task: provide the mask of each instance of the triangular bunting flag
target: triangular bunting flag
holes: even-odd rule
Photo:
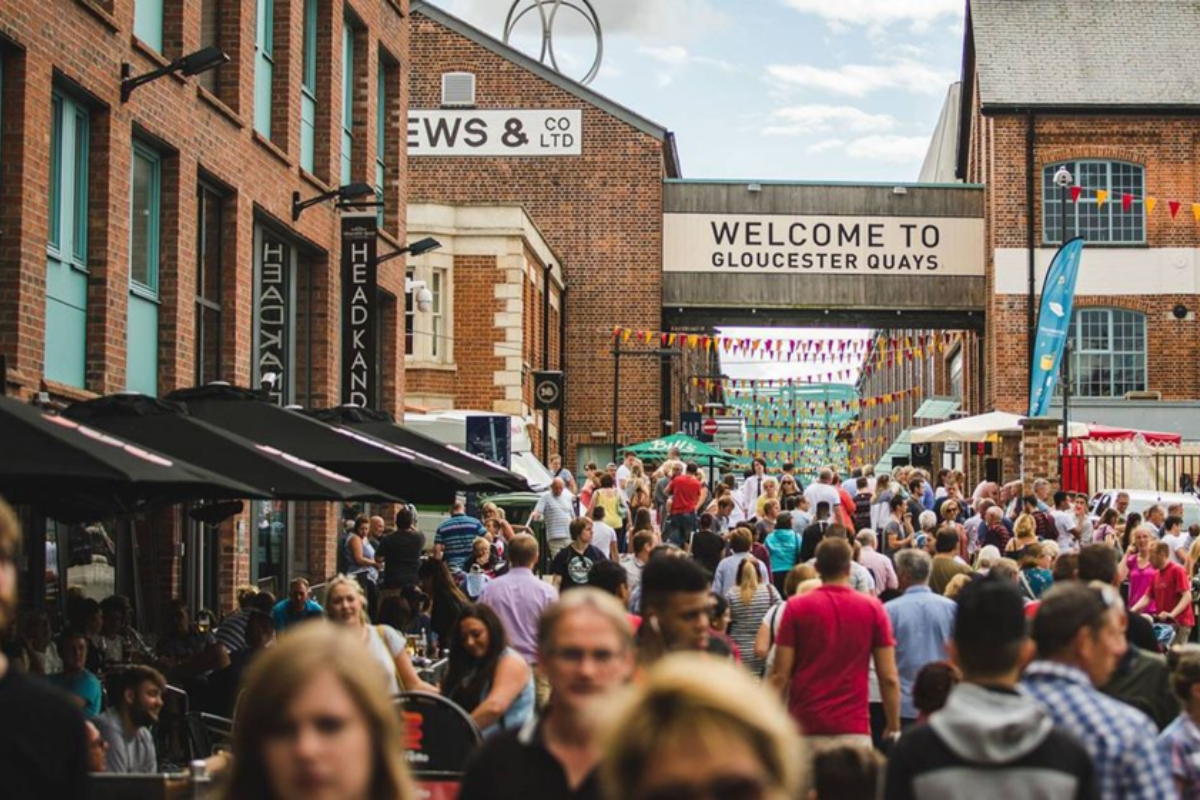
[[[1200,203],[1191,203],[1191,208],[1195,221],[1200,222]]]
[[[1146,197],[1145,200],[1145,204],[1146,212],[1148,215],[1153,213],[1158,201],[1155,197]]]
[[[1170,200],[1168,203],[1171,216],[1174,220],[1182,204],[1177,200]]]
[[[1132,200],[1133,202],[1133,195],[1126,193],[1122,195],[1122,205],[1123,211],[1128,212],[1131,210]]]
[[[1070,190],[1070,196],[1072,202],[1078,202],[1078,200],[1083,191],[1081,187],[1077,186],[1072,186]]]
[[[1109,192],[1105,190],[1097,190],[1096,192],[1097,206],[1098,208],[1103,206],[1109,196]]]

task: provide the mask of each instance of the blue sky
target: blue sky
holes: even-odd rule
[[[593,88],[675,132],[685,178],[868,181],[915,181],[950,83],[957,79],[960,66],[965,0],[591,0],[604,30],[604,58]],[[555,42],[561,71],[577,79],[586,73],[595,55],[594,39],[578,18],[563,10]],[[500,39],[512,0],[436,0],[445,9]],[[794,364],[740,363],[737,357],[722,356],[722,369],[735,378],[801,378],[824,368]],[[537,56],[541,26],[534,11],[518,27],[512,43]],[[770,336],[834,339],[868,335],[867,331],[775,329]],[[724,329],[722,335],[749,337],[764,335],[752,329]],[[524,0],[517,9],[528,8],[534,0]]]
[[[959,74],[964,0],[592,0],[606,35],[601,72],[591,87],[675,131],[685,177],[869,181],[915,181],[948,86]],[[594,42],[570,11],[563,10],[556,40],[562,70],[574,78],[586,72],[594,55]],[[511,0],[437,0],[446,9],[499,38]],[[532,12],[518,29],[514,43],[529,51],[535,47],[540,26]]]

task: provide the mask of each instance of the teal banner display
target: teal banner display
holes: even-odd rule
[[[1054,256],[1044,282],[1038,319],[1036,340],[1031,369],[1029,417],[1041,417],[1047,414],[1058,377],[1061,358],[1064,351],[1072,315],[1075,289],[1084,241],[1081,236],[1065,243]]]

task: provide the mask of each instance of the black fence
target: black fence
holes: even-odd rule
[[[1092,494],[1115,489],[1131,489],[1164,492],[1193,492],[1200,472],[1200,453],[1192,454],[1169,452],[1146,454],[1083,454],[1077,448],[1067,452],[1060,451],[1059,464],[1063,490]]]

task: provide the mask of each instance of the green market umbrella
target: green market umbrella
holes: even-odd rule
[[[678,448],[682,460],[706,464],[711,461],[723,465],[731,464],[737,459],[717,448],[681,433],[677,433],[668,436],[644,442],[624,448],[623,452],[632,454],[643,460],[658,461],[666,460],[671,449]]]

